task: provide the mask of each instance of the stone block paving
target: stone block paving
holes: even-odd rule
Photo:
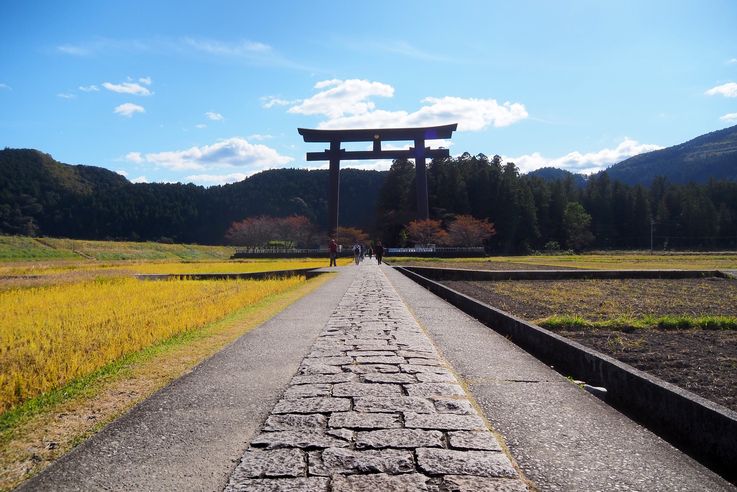
[[[294,378],[232,475],[226,492],[247,491],[498,491],[523,492],[527,488],[459,384],[378,266],[364,264],[344,296]]]

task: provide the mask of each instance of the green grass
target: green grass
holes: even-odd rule
[[[118,260],[173,260],[186,261],[219,260],[229,259],[235,251],[233,247],[177,244],[166,244],[151,242],[133,242],[95,241],[49,238],[34,238],[18,236],[0,236],[0,261],[24,261],[66,259],[83,259],[103,261]]]
[[[4,236],[0,235],[0,261],[23,261],[42,260],[65,259],[81,259],[79,255],[68,249],[58,249],[48,245],[34,238],[18,236]]]
[[[579,316],[561,315],[554,315],[537,322],[538,326],[555,331],[572,331],[601,329],[616,330],[643,329],[682,330],[694,329],[717,330],[737,330],[737,317],[731,316],[690,316],[684,315],[631,317],[623,316],[605,320],[592,321]]]

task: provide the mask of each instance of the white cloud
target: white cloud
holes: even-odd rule
[[[218,185],[222,185],[241,181],[247,178],[250,175],[243,173],[231,173],[229,174],[219,175],[209,174],[191,175],[184,178],[187,181],[206,186]]]
[[[122,115],[122,116],[130,118],[136,113],[141,112],[139,113],[144,113],[145,111],[144,107],[136,104],[130,103],[124,103],[114,108],[114,113]]]
[[[710,96],[717,95],[721,95],[727,97],[737,97],[737,83],[733,82],[729,82],[724,84],[714,87],[706,91],[705,94]]]
[[[246,139],[237,137],[221,140],[213,144],[181,150],[152,153],[148,153],[142,156],[138,153],[129,153],[141,157],[141,161],[165,168],[176,170],[202,170],[216,168],[227,168],[236,167],[247,168],[247,173],[253,173],[265,169],[282,166],[292,161],[291,157],[280,155],[276,150],[261,144],[251,144]]]
[[[202,129],[207,128],[207,125],[205,124],[197,124],[196,123],[195,128]]]
[[[139,78],[138,81],[139,82],[145,85],[151,85],[152,81],[151,77],[141,77],[143,78]]]
[[[313,87],[317,89],[325,89],[313,96],[288,109],[288,113],[311,115],[324,115],[330,118],[340,118],[347,114],[363,114],[375,109],[375,104],[367,100],[373,96],[390,97],[394,96],[394,88],[387,84],[356,79],[344,80],[333,79],[319,82]]]
[[[130,82],[123,82],[119,84],[114,84],[109,82],[105,82],[101,85],[105,88],[110,91],[118,93],[138,95],[143,96],[148,96],[153,93],[147,88],[137,83],[128,81]],[[150,78],[149,81],[150,84]]]
[[[148,183],[149,181],[147,177],[145,176],[140,176],[131,180],[129,180],[133,183]]]
[[[123,176],[126,177],[128,176],[128,172],[127,172],[124,170],[116,170],[115,172],[118,174]]]
[[[0,83],[0,90],[12,90],[12,89],[9,85],[2,83]]]
[[[224,120],[224,118],[222,114],[215,112],[207,112],[205,113],[204,113],[207,118],[213,121],[220,121]]]
[[[59,93],[58,92],[57,97],[64,99],[72,99],[76,98],[76,95],[71,93]]]
[[[583,153],[576,151],[571,152],[561,157],[553,158],[547,158],[538,153],[529,154],[516,157],[503,157],[505,161],[515,163],[522,172],[528,172],[543,167],[554,167],[564,169],[572,172],[587,174],[597,172],[632,156],[651,151],[662,149],[664,147],[653,144],[641,144],[635,140],[625,137],[621,143],[614,148],[607,148],[593,152]]]
[[[727,61],[727,64],[737,64],[737,58],[732,58]]]
[[[99,87],[93,84],[92,85],[84,86],[79,86],[78,89],[83,92],[95,92],[99,91]]]
[[[457,123],[459,131],[480,131],[490,126],[499,127],[510,125],[529,117],[524,104],[507,102],[499,104],[495,99],[466,98],[447,96],[441,98],[427,97],[422,100],[423,105],[415,112],[399,111],[391,111],[376,109],[375,104],[369,99],[375,96],[392,97],[395,89],[387,84],[356,79],[348,80],[334,80],[319,81],[315,86],[316,89],[325,89],[308,99],[302,101],[289,108],[288,112],[310,115],[318,114],[328,117],[317,126],[323,129],[350,128],[368,128],[428,126]]]
[[[735,122],[737,121],[737,113],[729,113],[724,115],[719,118],[722,121],[730,123]]]
[[[144,161],[142,154],[139,152],[129,152],[125,157],[126,160],[136,163],[143,163]]]

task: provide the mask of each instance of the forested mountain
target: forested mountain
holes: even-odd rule
[[[580,187],[584,187],[586,183],[586,176],[584,175],[553,167],[543,167],[527,173],[530,176],[538,177],[544,180],[548,181],[567,180],[569,177],[573,179],[575,184]]]
[[[658,176],[666,177],[670,182],[683,184],[691,182],[698,183],[706,183],[711,179],[737,181],[737,126],[728,128],[703,135],[684,143],[663,149],[642,154],[632,157],[610,167],[606,171],[611,179],[621,181],[628,184],[640,184],[649,185]]]
[[[223,243],[225,232],[231,223],[249,216],[266,215],[283,216],[295,214],[308,216],[318,226],[327,228],[326,203],[328,172],[324,170],[281,169],[262,172],[238,183],[208,188],[191,184],[132,183],[116,173],[99,167],[66,165],[39,151],[24,149],[5,149],[0,152],[0,233],[99,239],[105,238],[155,240],[166,239],[181,242],[206,243]],[[341,224],[370,230],[374,225],[374,207],[386,173],[346,169],[341,171]]]
[[[464,154],[458,157],[430,161],[427,174],[431,216],[448,225],[460,214],[493,221],[497,233],[486,244],[493,253],[513,253],[556,248],[649,248],[651,232],[655,248],[737,248],[737,182],[711,180],[705,184],[678,184],[658,177],[647,187],[616,182],[605,172],[589,177],[583,185],[571,174],[553,180],[535,174],[521,175],[513,162],[503,163],[500,157]],[[117,174],[98,167],[62,165],[38,150],[0,150],[0,233],[99,239],[167,240],[209,244],[224,243],[226,231],[233,222],[262,215],[281,217],[305,215],[323,231],[327,230],[327,170],[278,169],[262,172],[238,183],[207,188],[190,184],[133,184]],[[415,169],[412,161],[396,160],[389,171],[341,170],[340,226],[360,227],[389,245],[406,245],[405,226],[416,217]]]

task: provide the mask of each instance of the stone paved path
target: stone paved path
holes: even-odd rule
[[[387,491],[391,490],[470,491],[527,491],[526,487],[460,385],[378,266],[362,263],[361,271],[349,288],[280,400],[230,478],[226,491]]]

